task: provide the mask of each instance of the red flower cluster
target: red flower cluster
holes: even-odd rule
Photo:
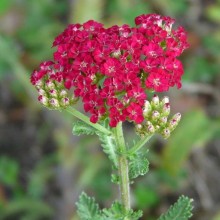
[[[49,61],[43,62],[40,66],[40,70],[34,71],[31,77],[31,81],[33,85],[37,85],[46,75],[47,80],[53,80],[64,83],[67,90],[73,88],[75,97],[81,97],[83,102],[85,111],[91,113],[91,120],[94,124],[101,118],[109,117],[110,121],[110,126],[115,127],[119,121],[130,120],[138,124],[144,120],[143,113],[143,106],[146,99],[146,88],[158,92],[166,91],[175,85],[181,88],[181,77],[183,73],[183,68],[181,63],[177,58],[188,46],[186,34],[182,27],[172,31],[173,19],[154,14],[138,16],[135,20],[136,27],[130,27],[129,25],[115,26],[105,29],[102,24],[91,20],[82,24],[71,24],[54,41],[53,46],[57,46],[57,50],[54,54],[54,62]]]

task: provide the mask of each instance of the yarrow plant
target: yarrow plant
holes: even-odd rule
[[[82,193],[77,204],[80,219],[85,220],[133,220],[140,219],[142,211],[133,211],[130,206],[130,184],[133,179],[148,172],[149,162],[142,148],[154,134],[158,133],[167,139],[179,123],[181,116],[179,112],[170,118],[170,107],[169,98],[165,97],[160,100],[156,93],[168,91],[173,86],[181,87],[181,78],[184,73],[182,63],[178,58],[188,46],[186,31],[181,27],[172,30],[174,19],[155,14],[141,15],[135,18],[135,28],[125,24],[120,27],[116,25],[109,28],[104,28],[103,24],[90,20],[82,24],[71,24],[59,35],[54,39],[53,47],[58,48],[54,53],[54,61],[46,61],[41,63],[39,69],[34,71],[31,76],[31,82],[36,88],[39,94],[38,99],[44,106],[50,109],[65,110],[80,120],[73,124],[73,133],[77,135],[86,134],[97,134],[102,143],[103,149],[113,164],[114,171],[119,171],[112,178],[113,182],[119,184],[120,194],[120,201],[115,201],[111,207],[101,210],[95,200]],[[191,215],[192,206],[189,198],[183,196],[158,220],[187,220]],[[126,121],[132,122],[139,139],[133,146],[126,146],[124,138],[122,124]],[[86,114],[81,113],[73,107],[78,101],[82,102]],[[151,101],[147,97],[147,92],[155,93]]]

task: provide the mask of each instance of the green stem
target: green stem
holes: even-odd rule
[[[128,152],[130,154],[134,154],[135,153],[145,145],[150,139],[153,135],[148,135],[150,136],[145,136],[147,137],[143,138],[132,147]]]
[[[89,125],[93,127],[101,132],[107,134],[105,135],[110,135],[111,133],[110,131],[101,125],[97,123],[93,124],[95,123],[90,122],[90,119],[85,115],[75,109],[71,107],[67,107],[69,108],[64,109],[68,112],[79,119],[83,121]]]
[[[128,166],[128,162],[125,152],[126,154],[126,148],[124,139],[123,134],[122,123],[120,122],[115,129],[115,135],[116,143],[120,153],[119,152],[118,161],[118,169],[120,185],[120,193],[122,205],[123,205],[126,211],[128,211],[130,208],[130,190],[129,179]]]

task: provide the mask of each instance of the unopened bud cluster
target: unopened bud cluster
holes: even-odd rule
[[[154,133],[158,133],[162,135],[165,139],[169,137],[171,133],[177,126],[181,118],[181,114],[180,113],[176,113],[173,117],[169,118],[170,112],[170,107],[169,98],[165,97],[160,101],[158,96],[156,95],[155,94],[150,103],[147,99],[145,102],[143,111],[143,115],[145,120],[140,124],[136,124],[136,132],[142,137],[154,134]]]
[[[63,84],[55,80],[48,79],[46,80],[43,78],[37,82],[35,86],[37,88],[39,96],[38,97],[39,102],[46,107],[50,109],[63,109],[67,107],[72,104],[75,104],[77,100],[76,98],[70,98],[70,97]]]

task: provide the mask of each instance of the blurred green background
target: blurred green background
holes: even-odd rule
[[[157,13],[174,17],[178,25],[184,26],[189,34],[190,49],[185,52],[181,58],[185,67],[183,86],[182,90],[172,89],[169,93],[173,112],[181,112],[183,116],[181,123],[171,137],[166,142],[160,137],[155,137],[150,143],[149,159],[151,163],[150,172],[144,177],[139,178],[132,186],[132,204],[135,209],[144,209],[144,220],[154,220],[174,202],[181,193],[194,198],[194,215],[193,220],[220,220],[220,67],[220,0],[214,0],[67,0],[0,0],[0,6],[0,219],[7,220],[77,220],[75,209],[75,204],[81,191],[86,191],[90,196],[95,196],[102,206],[109,206],[118,195],[117,187],[110,182],[111,165],[107,158],[102,152],[98,139],[92,136],[76,137],[71,134],[71,129],[74,119],[64,113],[57,111],[50,111],[42,107],[37,100],[37,93],[29,82],[29,76],[41,61],[52,58],[53,49],[51,47],[54,38],[70,23],[79,23],[91,19],[103,22],[107,26],[127,23],[133,26],[133,21],[136,16],[145,13]],[[127,136],[132,133],[132,129],[128,124],[124,129]]]

